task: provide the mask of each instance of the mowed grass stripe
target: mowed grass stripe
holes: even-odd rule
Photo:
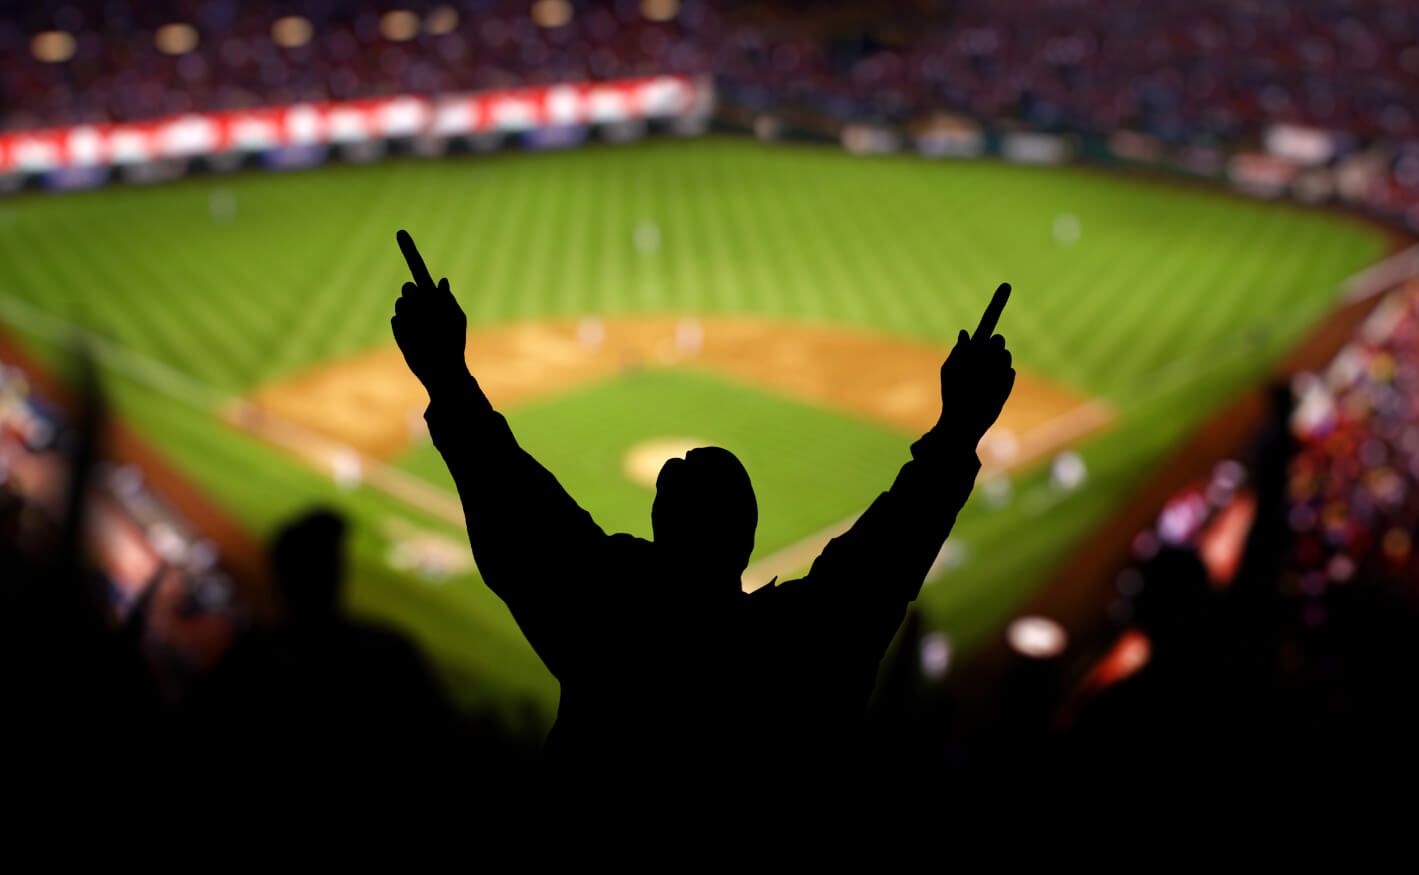
[[[722,205],[732,251],[736,253],[736,281],[724,289],[723,305],[726,312],[767,312],[780,316],[787,315],[783,309],[786,303],[776,285],[777,277],[773,270],[775,248],[782,230],[762,226],[754,209],[758,201],[754,191],[759,185],[772,181],[764,165],[744,161],[742,154],[729,153],[733,158],[720,156],[725,165],[725,187],[715,197]]]
[[[525,287],[523,278],[530,256],[524,241],[529,240],[528,229],[536,220],[536,206],[530,190],[525,156],[511,156],[504,167],[500,157],[500,183],[510,187],[508,199],[490,238],[482,271],[486,278],[490,307],[488,314],[493,323],[523,317],[527,312],[524,308]]]
[[[697,216],[696,225],[703,233],[692,268],[703,276],[706,294],[702,305],[704,310],[711,312],[728,312],[729,287],[740,281],[727,215],[718,195],[724,188],[722,161],[710,159],[702,162],[699,171],[706,181],[701,188],[696,189],[698,196],[690,200],[689,209]]]
[[[1186,255],[1152,224],[1131,225],[1133,204],[1109,200],[1111,192],[1102,193],[1093,209],[1072,190],[1088,179],[1082,176],[1062,178],[1055,186],[1044,187],[1042,210],[1028,217],[1037,234],[1034,240],[1042,255],[1034,264],[1026,263],[1026,271],[1042,289],[1040,307],[1026,313],[1043,334],[1034,338],[1035,343],[1063,341],[1055,347],[1050,370],[1067,381],[1096,394],[1103,393],[1118,370],[1111,361],[1090,359],[1090,354],[1106,348],[1098,337],[1100,326],[1116,321],[1115,309],[1121,306],[1148,307],[1160,287],[1157,278]],[[1058,213],[1082,214],[1082,238],[1072,247],[1057,244],[1050,229]],[[1117,210],[1129,215],[1129,222],[1092,217],[1101,210],[1106,214]]]
[[[764,200],[766,220],[770,226],[781,230],[782,237],[775,244],[779,251],[777,287],[782,291],[774,309],[807,318],[822,319],[835,305],[839,312],[849,313],[857,310],[860,321],[863,308],[861,302],[872,290],[856,285],[846,262],[843,249],[823,244],[829,237],[825,232],[821,193],[823,189],[816,176],[809,176],[810,181],[786,191],[775,188]],[[810,162],[804,171],[811,173],[814,169]]]
[[[392,330],[388,320],[393,316],[395,303],[410,275],[394,239],[395,233],[400,227],[417,219],[433,230],[434,251],[442,255],[428,265],[435,282],[447,276],[448,253],[456,250],[459,225],[456,215],[462,201],[456,197],[436,197],[443,179],[441,174],[429,172],[432,168],[419,167],[399,202],[396,212],[385,220],[384,227],[373,231],[370,269],[361,275],[348,290],[346,302],[332,328],[333,335],[340,344],[339,353],[392,342]],[[455,283],[457,278],[449,277],[451,286]]]
[[[135,308],[141,308],[144,320],[159,318],[156,311],[182,325],[186,352],[179,360],[205,356],[203,379],[227,391],[235,391],[244,386],[263,355],[264,324],[259,315],[261,295],[253,298],[250,290],[236,285],[193,247],[173,244],[183,214],[164,216],[163,227],[156,226],[129,202],[113,217],[124,226],[132,250],[94,248],[92,252],[123,256],[123,264],[114,268],[131,276],[131,281],[144,290],[143,295],[133,295]],[[204,250],[221,250],[220,246],[208,246]],[[204,217],[189,218],[192,223]]]
[[[627,238],[630,231],[622,226],[624,220],[617,211],[620,194],[618,190],[619,181],[613,167],[609,166],[598,172],[592,182],[593,196],[598,204],[596,228],[587,235],[592,247],[589,259],[594,266],[595,282],[587,288],[587,309],[601,314],[622,312],[630,306],[630,292],[626,287],[628,281],[630,249]]]
[[[1232,234],[1231,245],[1213,251],[1208,262],[1218,274],[1227,272],[1227,282],[1204,283],[1204,270],[1190,284],[1199,298],[1212,300],[1210,306],[1197,308],[1183,321],[1186,333],[1174,326],[1172,343],[1165,339],[1143,355],[1131,369],[1134,373],[1149,374],[1173,361],[1187,361],[1191,350],[1210,350],[1223,356],[1222,366],[1240,367],[1247,373],[1256,373],[1310,321],[1305,311],[1297,312],[1294,301],[1282,300],[1303,276],[1321,290],[1310,292],[1311,301],[1322,306],[1336,293],[1336,283],[1326,281],[1313,256],[1312,239],[1326,232],[1322,224],[1315,223],[1287,232],[1285,225],[1267,224],[1248,234]],[[1261,318],[1242,318],[1245,301],[1266,302],[1268,316]],[[1229,355],[1238,343],[1257,344],[1256,353],[1239,358]],[[1230,294],[1216,291],[1230,286]],[[1288,257],[1277,257],[1286,252],[1295,253]],[[1261,337],[1253,333],[1258,330],[1265,332]],[[1199,361],[1198,368],[1209,364]]]
[[[877,297],[888,325],[901,334],[933,341],[948,350],[956,331],[969,325],[965,316],[972,295],[971,282],[957,270],[942,272],[931,269],[926,252],[943,253],[943,259],[958,263],[960,243],[954,226],[944,227],[920,219],[919,204],[914,195],[899,185],[891,185],[882,191],[882,207],[891,216],[891,221],[874,222],[862,229],[871,241],[883,267],[882,283],[894,283],[892,287],[877,289]],[[886,312],[887,301],[903,296],[907,304]],[[990,290],[976,290],[977,297],[990,294]]]
[[[976,277],[964,276],[958,265],[963,261],[961,225],[974,219],[970,215],[954,216],[947,220],[936,220],[924,208],[924,193],[932,192],[932,202],[939,196],[959,201],[974,201],[973,193],[965,182],[941,188],[939,168],[931,168],[921,174],[929,181],[926,185],[912,184],[905,177],[895,178],[883,193],[883,205],[894,217],[893,223],[878,223],[878,245],[884,260],[894,265],[902,279],[901,289],[912,303],[908,321],[896,329],[905,335],[923,337],[949,348],[960,328],[972,328],[984,304],[995,285],[1010,278],[1001,265],[991,265],[989,272],[997,274],[987,281],[988,287],[977,287]],[[927,253],[937,253],[935,266]],[[943,271],[939,265],[948,263],[954,266]]]
[[[94,264],[85,248],[66,252],[62,227],[26,218],[11,231],[11,241],[19,243],[4,262],[13,273],[13,287],[5,290],[43,310],[108,339],[150,352],[154,344],[147,328],[122,302],[134,291],[125,275],[118,273],[111,274],[100,264]],[[95,295],[96,286],[104,286],[110,294]]]
[[[951,295],[937,295],[938,306],[948,313],[952,334],[961,327],[973,328],[989,296],[1000,282],[1009,281],[1026,296],[1049,294],[1019,272],[1017,253],[1022,235],[1031,224],[1028,208],[1023,211],[1018,189],[988,185],[999,169],[987,165],[979,177],[950,172],[956,165],[938,164],[936,173],[926,175],[929,185],[913,186],[904,181],[899,193],[907,207],[922,217],[908,237],[943,277],[951,277]],[[1035,367],[1047,368],[1053,333],[1040,337],[1028,317],[1036,305],[1028,303],[1022,309],[1012,304],[1009,324],[1012,344],[1039,357]],[[925,218],[948,208],[951,221],[944,226]],[[982,229],[998,229],[996,234],[982,235]]]
[[[400,180],[387,182],[381,197],[386,206],[380,215],[371,210],[370,221],[359,224],[349,246],[358,251],[358,262],[341,275],[349,279],[320,282],[321,325],[306,323],[317,330],[322,360],[340,357],[375,344],[389,343],[393,338],[389,322],[403,284],[411,278],[395,241],[395,233],[417,219],[421,224],[415,238],[426,249],[433,241],[428,240],[429,229],[444,230],[446,215],[456,204],[456,199],[436,197],[438,181],[415,164],[405,164]],[[443,273],[437,260],[428,265],[436,283]]]
[[[1089,390],[1091,394],[1107,396],[1120,382],[1128,380],[1128,372],[1116,366],[1115,359],[1121,351],[1116,344],[1151,343],[1151,322],[1145,315],[1155,308],[1157,300],[1168,293],[1167,284],[1170,278],[1191,265],[1193,254],[1185,247],[1170,243],[1165,235],[1149,233],[1123,255],[1113,267],[1097,275],[1076,274],[1072,277],[1074,288],[1066,288],[1063,294],[1074,303],[1051,323],[1069,345],[1070,355],[1057,365],[1071,382]],[[1136,330],[1141,323],[1150,329],[1141,335]]]
[[[468,212],[467,220],[460,228],[453,251],[442,254],[449,262],[450,283],[468,317],[470,326],[494,322],[501,305],[498,298],[501,291],[492,287],[488,279],[487,264],[493,244],[494,233],[501,223],[501,215],[511,189],[495,162],[481,157],[469,158],[467,166],[459,165],[461,184],[464,190],[463,202]]]
[[[784,156],[775,154],[773,161],[759,168],[743,203],[757,216],[766,233],[759,236],[764,251],[760,264],[762,275],[768,277],[768,298],[758,306],[769,306],[777,314],[792,314],[813,319],[822,319],[829,310],[846,314],[853,295],[850,277],[840,275],[831,277],[823,270],[820,259],[797,261],[807,245],[797,229],[785,219],[784,201],[801,199],[803,188],[814,188],[818,186],[797,187],[786,183],[780,165]],[[806,274],[794,268],[793,264],[806,264]],[[842,292],[835,298],[827,292],[835,288]]]
[[[664,215],[661,230],[661,251],[666,255],[667,283],[679,291],[681,306],[687,311],[701,313],[710,309],[711,291],[709,287],[714,280],[702,253],[712,238],[711,232],[705,225],[702,214],[695,207],[695,194],[704,191],[704,178],[698,165],[673,160],[670,167],[669,190],[663,198]],[[662,161],[672,161],[673,152],[662,156]]]
[[[1140,278],[1148,277],[1169,249],[1166,239],[1150,233],[1120,246],[1112,229],[1090,221],[1086,214],[1083,236],[1074,246],[1058,244],[1047,227],[1040,227],[1041,264],[1023,263],[1020,268],[1026,288],[1021,298],[1035,304],[1015,314],[1017,320],[1033,330],[1028,342],[1046,352],[1049,376],[1095,394],[1102,393],[1109,364],[1088,361],[1087,352],[1096,348],[1095,327],[1100,319],[1107,319],[1116,295],[1138,294]],[[1027,353],[1027,361],[1033,360],[1034,353]]]
[[[1067,344],[1060,351],[1054,367],[1073,383],[1089,389],[1094,394],[1103,394],[1119,370],[1108,356],[1094,357],[1108,349],[1100,335],[1108,324],[1127,321],[1122,314],[1131,308],[1140,311],[1150,308],[1163,286],[1158,280],[1187,259],[1186,253],[1170,243],[1166,236],[1146,229],[1132,238],[1128,245],[1118,245],[1118,230],[1104,223],[1104,227],[1086,230],[1080,244],[1100,253],[1113,253],[1102,260],[1087,260],[1073,270],[1058,272],[1039,323],[1054,331]],[[1052,247],[1056,259],[1062,258],[1053,239],[1043,245]],[[1051,312],[1050,303],[1058,306]]]
[[[562,211],[557,217],[557,234],[552,243],[548,276],[549,313],[563,315],[578,313],[586,309],[584,278],[590,274],[590,253],[593,247],[592,230],[595,224],[594,200],[585,168],[578,164],[576,173],[562,172],[557,177]]]
[[[32,238],[28,251],[50,278],[71,290],[79,303],[67,318],[163,362],[180,361],[190,363],[186,372],[209,384],[224,387],[233,384],[233,372],[223,361],[201,355],[203,347],[193,341],[193,329],[166,305],[153,302],[153,289],[161,287],[162,280],[151,282],[128,266],[118,266],[118,257],[128,250],[131,238],[110,232],[118,225],[95,223],[91,228],[90,240],[110,242],[108,246],[85,247],[81,252],[68,251],[64,234],[40,234]],[[52,309],[53,303],[42,298],[33,301],[42,309]]]
[[[1041,339],[1032,332],[1028,316],[1035,306],[1029,297],[1045,291],[1018,274],[1007,259],[991,255],[982,244],[975,226],[1015,213],[1013,202],[1003,192],[977,206],[983,199],[970,190],[954,190],[944,197],[924,186],[900,190],[904,211],[911,211],[922,217],[931,215],[933,205],[939,201],[970,202],[970,206],[945,227],[923,219],[902,228],[900,244],[909,249],[899,257],[913,259],[926,274],[940,277],[930,296],[943,330],[934,339],[943,344],[954,341],[954,334],[961,329],[973,330],[993,290],[1002,282],[1011,281],[1019,291],[1001,324],[1022,364],[1048,373],[1052,338]]]
[[[913,320],[907,303],[914,300],[915,282],[892,251],[884,247],[886,240],[901,229],[903,217],[892,211],[889,197],[871,199],[872,210],[863,210],[860,205],[865,199],[857,185],[834,184],[835,174],[818,162],[813,162],[819,183],[812,185],[813,193],[802,200],[814,219],[809,225],[817,251],[832,259],[833,269],[845,281],[838,288],[845,289],[846,298],[840,298],[834,316],[850,323],[882,326]],[[933,328],[927,314],[917,313],[915,333]],[[831,240],[844,241],[842,245],[832,246]]]
[[[163,230],[170,238],[192,239],[191,249],[205,262],[199,267],[227,290],[213,306],[220,307],[228,300],[246,326],[243,331],[251,340],[250,347],[259,355],[245,377],[248,384],[258,380],[271,344],[289,327],[291,314],[307,306],[302,294],[310,282],[301,272],[302,263],[311,261],[310,244],[312,233],[303,217],[313,199],[339,216],[347,206],[330,198],[326,193],[332,186],[324,181],[307,186],[293,179],[274,186],[275,180],[261,180],[261,185],[239,186],[240,197],[225,186],[222,179],[211,180],[211,186],[193,194],[205,201],[196,207],[205,212],[207,203],[220,188],[233,196],[237,212],[228,223],[202,222],[198,212],[189,210],[175,226]],[[272,234],[271,221],[279,220],[301,230],[297,233]],[[144,222],[142,210],[133,221]]]
[[[428,171],[437,168],[412,164],[389,213],[365,229],[367,243],[366,268],[355,274],[350,285],[343,292],[344,300],[332,322],[327,357],[335,357],[393,340],[388,319],[393,315],[395,301],[410,275],[394,240],[394,233],[401,227],[418,222],[425,237],[432,230],[434,244],[441,244],[436,251],[447,251],[453,247],[446,239],[456,231],[452,218],[459,202],[456,197],[440,197],[442,176]],[[429,267],[436,282],[446,276],[444,265],[437,263]]]
[[[1271,333],[1290,322],[1288,308],[1283,308],[1273,317],[1243,321],[1240,315],[1242,296],[1251,296],[1261,300],[1272,299],[1289,281],[1275,269],[1276,260],[1267,256],[1272,246],[1288,235],[1283,225],[1252,223],[1234,235],[1228,243],[1199,260],[1197,268],[1178,281],[1179,299],[1190,294],[1207,303],[1174,317],[1182,324],[1166,329],[1161,340],[1150,348],[1140,349],[1131,362],[1136,373],[1148,373],[1185,355],[1190,348],[1206,347],[1240,337],[1258,327]],[[1314,264],[1308,254],[1294,259],[1283,270],[1293,278],[1301,273],[1309,274]],[[1316,226],[1291,232],[1309,240],[1316,232]],[[1267,363],[1264,357],[1255,362],[1259,370]],[[1219,290],[1233,288],[1231,295]]]
[[[559,202],[552,180],[560,173],[560,169],[551,169],[542,173],[530,174],[526,182],[526,215],[518,234],[521,248],[525,250],[526,258],[517,268],[516,280],[520,285],[517,301],[516,317],[521,320],[539,318],[547,313],[546,279],[549,259],[557,256],[554,245],[556,214]]]
[[[632,241],[636,232],[649,233],[649,228],[658,226],[658,217],[663,214],[662,201],[667,195],[672,183],[667,177],[669,168],[657,160],[657,152],[650,150],[646,160],[632,172],[628,203],[630,228],[627,233],[627,241],[634,253],[633,259],[640,306],[643,311],[676,310],[684,309],[683,290],[671,286],[665,264],[665,256],[658,247],[635,246]]]
[[[1228,321],[1235,322],[1241,306],[1235,295],[1220,290],[1235,288],[1236,275],[1219,284],[1211,281],[1220,274],[1222,264],[1235,264],[1250,240],[1258,233],[1256,221],[1247,221],[1210,251],[1179,247],[1186,257],[1169,258],[1165,270],[1139,278],[1139,291],[1147,290],[1147,294],[1137,294],[1119,306],[1108,320],[1102,320],[1094,338],[1101,348],[1111,350],[1108,360],[1120,375],[1146,374],[1159,364],[1177,359],[1186,347],[1184,341],[1203,342],[1197,318],[1203,311],[1214,308],[1224,312]],[[1147,344],[1139,341],[1151,333],[1153,337]]]
[[[381,237],[388,239],[387,228],[394,204],[407,193],[405,188],[410,175],[407,166],[399,166],[393,174],[383,176],[373,190],[371,201],[363,211],[338,217],[343,220],[330,229],[348,240],[348,249],[326,266],[324,276],[303,291],[307,306],[291,323],[288,334],[271,349],[268,371],[273,376],[325,358],[338,339],[330,337],[330,325],[342,307],[349,289],[354,283],[370,281],[371,271],[380,272],[381,254],[390,247],[379,245]]]
[[[767,240],[778,257],[771,260],[773,296],[767,303],[777,315],[790,314],[809,319],[824,319],[829,311],[850,312],[853,298],[863,293],[855,288],[842,260],[842,252],[823,246],[822,221],[815,207],[821,188],[810,156],[801,163],[801,180],[794,182],[791,176],[787,181],[777,165],[783,158],[775,152],[764,175],[754,180],[755,202],[765,225],[773,234]]]

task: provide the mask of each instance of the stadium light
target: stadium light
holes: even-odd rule
[[[939,632],[930,632],[921,639],[919,659],[921,670],[924,676],[933,680],[939,680],[947,674],[951,660],[951,647],[949,639],[943,634]]]
[[[159,27],[155,33],[154,38],[155,45],[159,51],[169,55],[181,55],[189,52],[196,48],[199,42],[199,36],[197,31],[192,25],[184,23],[171,23]]]
[[[545,28],[556,28],[566,25],[571,19],[573,15],[572,5],[566,0],[538,0],[531,7],[531,17],[538,26]]]
[[[410,40],[416,36],[420,28],[420,19],[414,12],[403,9],[387,11],[380,19],[380,31],[383,37],[391,41],[401,42]]]
[[[41,32],[33,37],[31,47],[33,55],[37,60],[47,63],[59,63],[69,60],[75,52],[75,41],[72,35],[65,31],[58,30]]]
[[[640,7],[642,16],[650,21],[665,22],[674,19],[680,11],[680,0],[641,0]]]
[[[459,14],[454,7],[447,5],[441,5],[431,10],[425,21],[425,31],[431,35],[438,36],[453,32],[457,28],[459,21]]]
[[[1053,657],[1063,652],[1067,644],[1067,634],[1061,625],[1050,619],[1039,616],[1023,616],[1013,621],[1007,628],[1006,635],[1009,645],[1018,653],[1030,658],[1043,659]]]
[[[271,38],[278,45],[285,48],[295,48],[305,45],[310,41],[313,31],[310,21],[302,16],[284,16],[276,20],[271,26]]]

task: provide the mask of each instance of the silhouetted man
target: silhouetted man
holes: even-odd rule
[[[452,771],[456,757],[453,716],[440,687],[419,650],[396,631],[345,617],[340,604],[344,581],[345,521],[332,512],[320,510],[306,514],[278,531],[270,550],[271,573],[285,608],[285,621],[271,628],[254,630],[236,643],[193,699],[194,710],[208,732],[231,744],[238,768],[235,779],[248,782],[278,779],[325,793],[356,785],[366,792],[386,786],[431,780],[437,768]]]
[[[849,532],[831,541],[805,578],[743,594],[740,581],[753,549],[758,507],[748,475],[735,456],[723,448],[700,448],[664,463],[652,509],[653,542],[622,534],[608,535],[518,443],[465,366],[466,319],[444,279],[435,285],[407,232],[397,237],[416,282],[404,284],[391,325],[407,363],[431,395],[425,420],[460,492],[475,560],[486,584],[505,601],[529,641],[563,686],[559,712],[545,749],[562,774],[617,780],[705,783],[755,780],[841,767],[847,741],[861,720],[879,662],[945,539],[980,469],[975,446],[999,414],[1015,380],[1004,338],[992,334],[1010,289],[1001,285],[973,338],[963,331],[942,369],[943,413],[937,425],[917,442],[890,490],[880,495]]]

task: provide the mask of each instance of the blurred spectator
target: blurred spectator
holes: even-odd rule
[[[148,118],[176,113],[415,92],[426,93],[668,73],[715,73],[748,105],[802,102],[832,116],[901,120],[925,110],[950,110],[986,119],[1019,118],[1041,128],[1098,131],[1132,128],[1172,141],[1252,139],[1265,124],[1285,121],[1397,142],[1419,138],[1419,46],[1419,5],[1401,0],[1312,0],[1283,4],[1237,4],[1219,0],[1138,4],[1112,0],[976,0],[898,4],[889,10],[872,4],[685,0],[586,2],[487,0],[409,3],[404,11],[366,3],[187,1],[158,8],[143,4],[71,0],[47,6],[7,3],[0,7],[0,112],[4,129]]]
[[[439,769],[452,770],[454,716],[421,654],[401,636],[388,629],[347,619],[342,612],[344,520],[330,511],[312,511],[277,534],[270,552],[274,581],[284,604],[284,621],[267,628],[252,629],[238,641],[192,699],[200,733],[226,746],[226,754],[247,766],[242,781],[314,780],[324,787],[339,774],[343,781],[383,787],[395,782],[416,785]]]
[[[238,3],[233,0],[192,0],[164,5],[76,0],[44,7],[8,2],[0,4],[0,130],[151,118],[188,112],[391,95],[485,89],[563,81],[602,80],[666,73],[698,73],[707,70],[712,20],[703,0],[658,4],[676,13],[666,21],[650,20],[635,2],[583,4],[469,0],[459,3],[410,3],[405,10],[371,3]]]

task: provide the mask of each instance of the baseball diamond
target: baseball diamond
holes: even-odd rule
[[[1388,240],[1370,227],[1333,214],[1090,171],[890,156],[856,157],[833,148],[706,137],[534,154],[505,152],[272,174],[241,172],[50,198],[24,193],[0,209],[0,292],[14,327],[36,355],[55,361],[65,325],[97,337],[115,412],[257,536],[316,501],[336,506],[352,520],[352,609],[394,622],[420,639],[463,702],[549,718],[557,687],[465,556],[460,507],[420,420],[424,399],[390,340],[389,315],[406,271],[392,242],[393,228],[409,228],[436,274],[447,277],[470,319],[468,362],[524,443],[606,529],[648,534],[652,487],[627,471],[629,455],[676,452],[686,439],[725,445],[742,458],[760,493],[761,522],[746,586],[805,568],[820,545],[883,490],[940,408],[937,370],[958,329],[970,327],[1000,280],[1015,287],[1003,324],[1021,375],[999,426],[981,448],[987,469],[918,603],[924,619],[963,652],[999,626],[1052,568],[1196,424],[1260,375],[1337,302],[1343,280],[1384,255]]]

